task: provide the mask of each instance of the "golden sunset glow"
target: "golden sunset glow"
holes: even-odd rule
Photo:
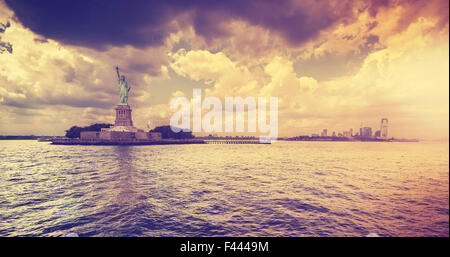
[[[168,256],[285,256],[329,249],[335,254],[335,247],[323,247],[323,241],[313,240],[304,241],[304,237],[449,237],[449,0],[60,0],[0,0],[0,237],[164,237],[153,245],[144,243],[148,253],[161,252]],[[407,239],[394,243],[403,254],[406,249],[418,250]],[[347,253],[354,249],[353,244],[347,247],[338,245]]]
[[[391,136],[398,137],[433,139],[449,138],[449,48],[448,1],[386,1],[385,5],[376,1],[331,1],[327,2],[305,1],[289,1],[273,10],[272,16],[266,16],[271,4],[264,4],[253,16],[221,6],[216,9],[212,7],[194,6],[185,9],[167,5],[164,10],[174,8],[177,12],[155,13],[142,27],[130,22],[128,30],[129,38],[120,29],[114,30],[114,24],[96,24],[92,30],[69,35],[57,32],[70,24],[53,24],[54,28],[41,29],[42,24],[32,20],[34,10],[20,4],[1,0],[0,5],[0,22],[12,24],[1,34],[1,40],[12,45],[13,51],[0,54],[0,134],[63,135],[65,130],[75,124],[85,126],[99,121],[110,122],[115,115],[111,110],[117,100],[114,66],[120,65],[133,87],[130,103],[134,110],[134,120],[138,127],[167,125],[172,114],[169,105],[170,97],[184,95],[192,98],[192,88],[202,88],[205,96],[255,96],[275,96],[279,98],[279,136],[297,136],[320,132],[324,128],[338,132],[351,128],[358,129],[361,124],[377,128],[382,117],[389,117]],[[97,25],[111,30],[103,39],[96,35]],[[305,15],[303,23],[296,19],[299,14]],[[121,41],[114,38],[125,38]]]

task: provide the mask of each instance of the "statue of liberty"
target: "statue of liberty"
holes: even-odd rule
[[[128,92],[130,91],[131,87],[126,81],[125,78],[125,76],[120,76],[118,67],[116,67],[117,75],[118,76],[119,88],[120,100],[119,105],[128,105],[127,100],[128,102]]]

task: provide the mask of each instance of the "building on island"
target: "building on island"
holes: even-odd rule
[[[140,141],[157,140],[161,140],[161,133],[155,132],[146,132],[133,126],[132,117],[131,113],[132,111],[128,104],[124,105],[119,105],[115,106],[116,116],[114,126],[107,128],[102,128],[101,131],[85,131],[80,133],[80,140],[89,140],[93,141],[97,140],[108,141]]]

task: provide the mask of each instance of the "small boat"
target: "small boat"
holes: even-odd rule
[[[40,137],[36,140],[39,142],[48,142],[52,141],[52,137]]]

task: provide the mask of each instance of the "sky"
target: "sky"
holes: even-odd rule
[[[0,31],[0,41],[10,43],[13,50],[0,52],[0,135],[64,135],[64,131],[74,125],[85,126],[95,123],[114,123],[114,107],[118,102],[118,88],[115,68],[116,64],[132,86],[129,97],[135,126],[145,129],[168,124],[174,110],[169,109],[171,99],[176,96],[192,97],[193,88],[201,88],[204,96],[227,97],[278,97],[278,136],[310,135],[326,129],[338,133],[351,128],[357,132],[361,125],[379,129],[381,118],[389,118],[389,136],[400,138],[448,139],[449,131],[449,0],[377,0],[367,1],[335,0],[327,1],[305,0],[267,1],[263,0],[193,1],[172,0],[160,1],[106,1],[98,0],[58,1],[0,0],[0,23],[11,26]]]

